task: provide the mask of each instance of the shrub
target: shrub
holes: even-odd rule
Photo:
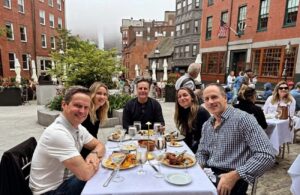
[[[133,98],[130,95],[126,94],[113,94],[115,95],[110,95],[109,98],[109,102],[110,106],[109,107],[109,111],[108,115],[111,116],[112,116],[112,114],[113,110],[117,110],[123,108],[124,108],[125,104],[131,99]]]
[[[62,95],[58,95],[56,96],[45,106],[51,110],[53,110],[62,111],[61,104],[62,101],[64,96]]]

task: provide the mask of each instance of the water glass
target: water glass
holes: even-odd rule
[[[147,172],[143,169],[143,165],[147,160],[147,149],[142,147],[138,147],[137,152],[137,159],[140,165],[140,168],[137,173],[139,175],[145,175],[146,173]]]
[[[129,136],[133,139],[136,135],[137,131],[137,130],[136,126],[129,126],[128,131]]]
[[[155,122],[153,126],[153,129],[155,133],[153,134],[157,135],[161,126],[161,123],[159,122]]]
[[[137,131],[140,131],[141,129],[141,122],[139,121],[134,121],[133,125],[135,126]]]
[[[123,162],[126,157],[126,155],[121,153],[116,154],[112,155],[111,160],[116,166],[116,168],[115,168],[117,172],[116,175],[113,180],[115,182],[122,182],[124,179],[124,177],[120,176],[119,173],[121,163]]]

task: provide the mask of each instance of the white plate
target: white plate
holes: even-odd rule
[[[184,173],[172,173],[165,176],[165,180],[170,183],[176,185],[186,185],[192,182],[192,178],[188,175]]]
[[[182,143],[178,142],[177,141],[175,145],[173,145],[170,143],[168,143],[168,146],[171,147],[182,147],[184,145]]]
[[[109,137],[108,135],[108,140],[114,142],[119,142],[120,140],[120,138],[117,139],[113,139],[111,134]],[[125,141],[131,140],[131,136],[130,136],[126,134],[124,139],[122,140]]]

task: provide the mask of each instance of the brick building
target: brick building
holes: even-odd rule
[[[236,74],[241,70],[252,68],[254,72],[258,77],[258,82],[271,82],[275,83],[283,79],[282,74],[286,65],[287,80],[292,80],[299,81],[300,77],[300,61],[299,57],[300,29],[300,17],[298,13],[299,0],[265,0],[255,1],[247,0],[241,1],[225,0],[221,1],[207,0],[203,0],[202,25],[201,33],[200,52],[203,64],[202,65],[201,75],[204,82],[214,82],[217,80],[223,81],[230,70],[234,70]],[[290,53],[286,51],[286,47],[290,41],[291,47]]]
[[[174,69],[178,70],[183,73],[187,68],[189,64],[195,62],[197,54],[199,53],[200,31],[201,24],[202,0],[176,0],[176,21],[175,23],[176,27],[176,31],[174,39],[174,47],[175,47],[173,56],[174,60]]]
[[[55,40],[56,32],[56,28],[64,28],[65,24],[65,11],[64,0],[34,0],[30,1],[20,0],[5,0],[1,2],[0,9],[0,28],[5,30],[2,36],[0,36],[0,76],[5,77],[15,77],[14,64],[16,58],[19,59],[21,66],[21,77],[30,78],[32,73],[31,60],[35,60],[36,64],[37,74],[40,75],[41,71],[46,70],[46,67],[51,67],[51,60],[49,56],[51,50],[56,48],[56,44],[57,40]]]
[[[141,75],[149,74],[149,64],[148,57],[149,53],[155,49],[164,37],[173,37],[175,29],[174,22],[175,24],[175,12],[171,11],[165,11],[165,21],[150,21],[148,22],[142,19],[138,20],[128,19],[122,19],[122,25],[120,29],[122,36],[122,60],[123,66],[125,66],[127,70],[126,74],[126,78],[132,79],[135,78],[135,68],[137,64],[139,68]]]

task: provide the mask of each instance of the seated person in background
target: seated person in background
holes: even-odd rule
[[[175,123],[181,134],[185,136],[185,142],[195,154],[197,150],[201,136],[202,126],[210,116],[210,115],[205,109],[198,104],[197,99],[195,95],[191,89],[186,87],[181,87],[177,92],[174,119]]]
[[[300,111],[300,83],[299,81],[296,85],[296,88],[291,91],[290,93],[294,98],[296,102],[296,112]]]
[[[267,100],[268,97],[272,95],[272,84],[268,82],[264,84],[264,90],[262,94],[262,98],[265,100]]]
[[[227,102],[230,103],[232,102],[233,94],[230,88],[226,87],[225,88],[226,95],[227,99]]]
[[[90,91],[91,103],[88,116],[84,121],[82,124],[88,131],[91,135],[97,139],[97,135],[99,130],[100,123],[104,124],[107,119],[108,109],[109,109],[108,94],[108,89],[106,85],[100,82],[95,82],[90,86],[89,91]],[[85,158],[88,156],[91,151],[85,148],[83,148],[81,152],[81,155]]]
[[[127,130],[130,125],[133,125],[134,121],[140,121],[141,123],[141,128],[144,129],[148,129],[147,122],[151,122],[150,128],[152,129],[155,122],[160,122],[163,126],[165,125],[164,118],[163,119],[161,104],[160,106],[159,102],[154,99],[149,97],[149,92],[151,84],[150,79],[141,78],[137,80],[136,85],[137,97],[127,102],[124,108],[123,113],[123,128]]]
[[[248,183],[253,183],[255,179],[263,174],[268,169],[272,167],[275,161],[275,156],[273,153],[273,148],[267,136],[258,124],[256,120],[252,115],[228,105],[224,89],[221,85],[215,84],[210,84],[204,90],[203,97],[207,110],[213,115],[204,124],[202,130],[202,135],[196,157],[198,162],[202,168],[206,167],[211,169],[217,176],[216,181],[212,183],[216,186],[219,195],[245,195],[248,187]]]
[[[89,89],[79,86],[75,86],[68,89],[62,102],[62,112],[56,120],[48,127],[44,131],[38,142],[37,146],[34,152],[31,165],[29,185],[34,195],[37,194],[43,194],[48,195],[55,194],[78,195],[80,194],[87,180],[89,180],[98,170],[101,157],[105,155],[105,146],[90,134],[81,124],[87,117],[90,106],[90,102]],[[92,150],[85,160],[83,158],[80,154],[82,147]]]
[[[293,81],[289,81],[287,82],[289,90],[289,91],[293,90],[295,86],[294,82]]]
[[[241,86],[238,96],[238,99],[239,103],[233,106],[250,114],[254,115],[254,116],[259,124],[262,128],[262,129],[266,129],[268,125],[267,124],[264,114],[261,108],[260,107],[255,105],[256,97],[256,90],[248,86],[244,85]]]
[[[289,111],[289,116],[293,117],[295,113],[296,103],[295,99],[293,97],[289,92],[288,86],[286,81],[280,81],[275,87],[274,92],[273,90],[273,95],[268,98],[265,103],[263,107],[263,110],[265,114],[277,114],[278,105],[283,106],[287,106]]]

